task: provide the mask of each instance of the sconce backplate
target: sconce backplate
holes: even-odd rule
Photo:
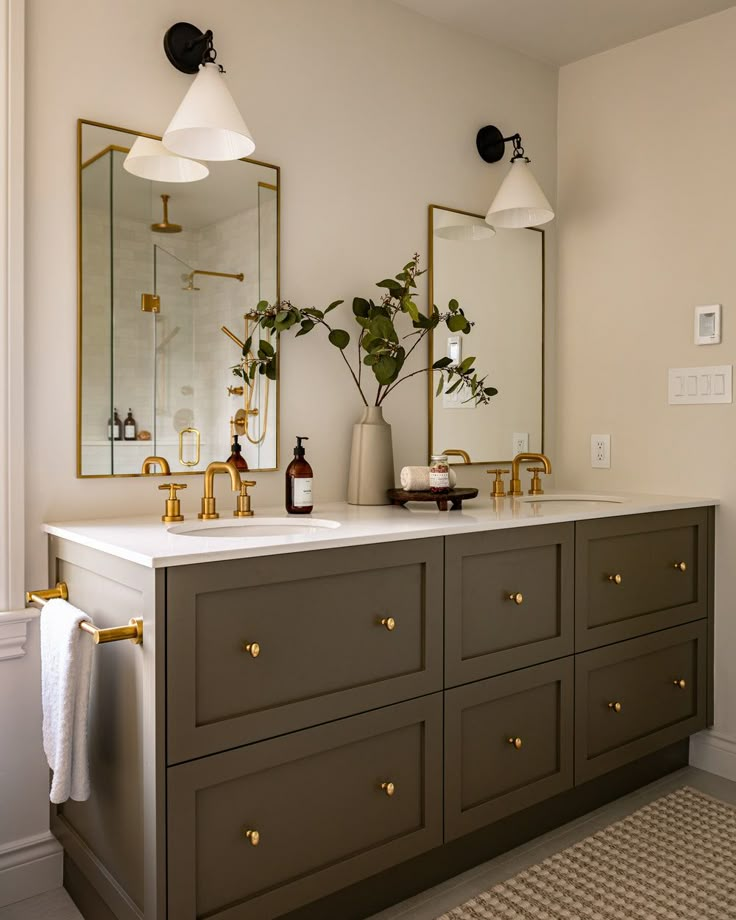
[[[505,143],[502,132],[495,126],[491,125],[487,125],[478,131],[476,139],[476,144],[478,152],[481,157],[485,162],[492,163],[500,161],[504,157]]]
[[[166,54],[171,64],[181,72],[189,74],[196,74],[203,59],[204,49],[203,42],[204,34],[198,27],[186,22],[178,22],[169,28],[164,37],[163,43]]]

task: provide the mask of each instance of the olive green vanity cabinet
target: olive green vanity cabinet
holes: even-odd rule
[[[88,802],[59,807],[52,826],[66,847],[66,884],[88,920],[314,920],[355,920],[587,809],[686,762],[686,738],[711,722],[713,654],[713,508],[696,508],[259,557],[150,570],[54,537],[51,541],[51,578],[68,581],[70,597],[104,625],[135,605],[145,619],[144,645],[106,650],[96,673],[90,734],[93,795]]]

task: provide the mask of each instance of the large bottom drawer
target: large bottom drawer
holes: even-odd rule
[[[706,726],[706,621],[700,621],[592,651],[576,656],[575,780],[577,784],[616,768],[700,730]]]
[[[573,780],[573,658],[562,659],[450,690],[446,694],[445,731],[445,826],[447,839],[452,839],[484,826],[571,787]]]
[[[184,920],[205,917],[226,920],[268,920],[442,843],[442,697],[440,693],[170,768],[168,774],[169,917]]]

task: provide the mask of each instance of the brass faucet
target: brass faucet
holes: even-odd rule
[[[201,501],[201,511],[198,515],[198,519],[203,520],[219,519],[219,514],[216,510],[216,501],[214,495],[214,476],[218,473],[227,473],[230,477],[233,492],[239,492],[241,488],[241,481],[239,472],[235,465],[229,462],[214,461],[207,466],[204,478],[204,495]]]
[[[552,470],[551,462],[546,455],[539,453],[518,453],[512,461],[512,476],[508,495],[517,497],[523,495],[519,473],[519,467],[522,462],[533,461],[537,461],[543,464],[544,471],[548,476]]]
[[[147,457],[143,462],[141,471],[143,475],[152,475],[152,468],[157,465],[160,466],[161,474],[166,475],[170,475],[170,468],[166,459],[156,455]]]
[[[470,464],[471,460],[469,454],[465,451],[461,449],[446,449],[441,453],[445,456],[456,456],[461,457],[464,464]]]

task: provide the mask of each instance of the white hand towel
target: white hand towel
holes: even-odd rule
[[[428,491],[430,487],[429,478],[429,466],[406,466],[401,470],[400,479],[402,489],[406,491]],[[449,480],[451,489],[455,487],[457,481],[456,472],[450,467],[449,474]]]
[[[94,640],[92,636],[78,628],[81,621],[89,621],[90,617],[64,600],[54,598],[42,608],[40,623],[42,676],[43,744],[49,765],[53,773],[50,794],[51,803],[61,804],[69,798],[79,801],[89,799],[90,791],[87,740],[88,713]]]

